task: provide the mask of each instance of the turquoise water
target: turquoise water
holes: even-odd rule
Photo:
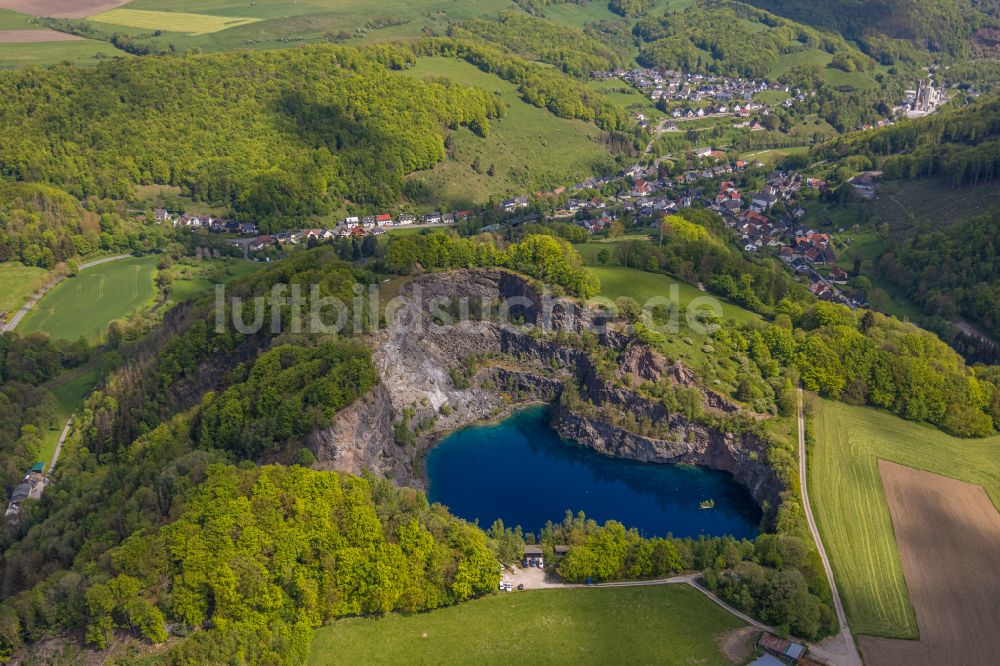
[[[548,425],[548,413],[544,407],[528,408],[495,425],[470,427],[449,435],[428,453],[429,500],[447,505],[453,514],[487,527],[498,517],[508,526],[520,525],[526,531],[537,531],[549,520],[559,523],[567,510],[580,511],[600,523],[613,519],[648,536],[665,536],[668,532],[678,537],[733,535],[738,538],[756,536],[762,513],[745,488],[728,474],[692,466],[660,465],[608,458],[559,437]],[[698,503],[711,498],[716,502],[713,509],[701,510]]]

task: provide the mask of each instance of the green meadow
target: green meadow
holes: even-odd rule
[[[537,663],[548,664],[619,664],[627,652],[629,664],[698,664],[706,666],[731,664],[720,649],[720,640],[729,632],[744,626],[742,622],[687,585],[661,585],[657,586],[553,590],[499,594],[434,611],[411,615],[391,614],[381,618],[343,619],[314,632],[309,666],[331,666],[337,664],[441,664],[464,663],[487,664]]]
[[[133,312],[152,304],[155,294],[153,278],[159,257],[154,255],[138,258],[132,257],[98,265],[80,272],[77,276],[64,280],[47,292],[17,328],[23,334],[41,330],[54,338],[74,340],[82,336],[92,343],[101,339],[111,321],[129,316]]]
[[[48,470],[60,436],[67,421],[71,415],[82,407],[85,399],[96,386],[105,365],[105,359],[99,358],[71,371],[65,373],[45,386],[57,400],[55,419],[51,427],[42,433],[42,444],[39,451],[39,460],[44,461]]]
[[[514,85],[459,59],[442,57],[420,58],[415,66],[404,73],[419,78],[446,77],[456,82],[497,92],[507,105],[507,116],[493,122],[488,136],[482,139],[463,127],[455,131],[450,156],[431,169],[410,176],[427,185],[430,193],[428,201],[445,209],[464,209],[497,197],[511,196],[516,193],[546,189],[591,176],[602,167],[612,164],[610,154],[595,140],[601,132],[594,125],[581,121],[558,118],[547,110],[535,107],[522,101]],[[493,176],[488,172],[492,164]]]
[[[794,67],[804,64],[811,65],[816,65],[822,68],[823,76],[827,83],[836,86],[850,86],[862,90],[875,87],[877,82],[870,73],[857,71],[849,73],[839,69],[826,66],[833,60],[832,54],[818,49],[806,49],[801,51],[783,54],[779,57],[777,62],[768,74],[768,79],[773,80],[778,79]]]
[[[20,30],[39,29],[40,26],[28,22],[33,17],[6,9],[0,8],[0,30]]]
[[[898,418],[881,411],[815,398],[810,425],[813,438],[808,451],[810,497],[823,541],[829,555],[851,628],[854,633],[900,638],[917,638],[918,631],[902,571],[891,520],[876,462],[881,459],[983,486],[994,504],[1000,509],[1000,435],[980,440],[957,439],[927,426]]]
[[[42,66],[68,62],[78,65],[95,65],[103,59],[128,56],[129,55],[106,42],[88,39],[66,41],[22,43],[0,43],[0,69],[10,69],[38,65]]]
[[[44,285],[49,278],[49,272],[42,268],[25,266],[19,262],[5,262],[0,265],[0,313],[7,313],[10,317],[25,304],[32,294]]]
[[[623,296],[634,298],[641,304],[654,297],[670,297],[671,288],[676,286],[680,305],[685,308],[696,299],[712,299],[722,306],[724,319],[744,323],[760,320],[759,316],[737,305],[703,291],[694,286],[667,275],[618,266],[589,267],[588,270],[601,281],[601,296],[613,299]]]
[[[171,300],[177,303],[188,301],[213,291],[217,284],[241,277],[265,267],[265,263],[248,262],[241,259],[228,258],[220,260],[216,259],[208,261],[193,261],[176,264],[170,269],[176,276],[172,284],[170,295]]]

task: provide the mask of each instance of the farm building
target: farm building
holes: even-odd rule
[[[763,633],[758,641],[758,646],[768,652],[790,660],[792,663],[796,663],[804,656],[806,649],[803,645],[792,642],[769,633]]]

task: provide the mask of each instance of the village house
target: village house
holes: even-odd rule
[[[882,173],[877,171],[866,171],[854,177],[849,181],[855,192],[864,198],[869,199],[874,198],[877,185]]]
[[[768,189],[764,189],[752,195],[751,202],[751,208],[758,213],[767,211],[777,202],[777,197]]]

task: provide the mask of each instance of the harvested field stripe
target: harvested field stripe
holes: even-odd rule
[[[981,664],[992,663],[1000,649],[1000,615],[996,612],[1000,589],[1000,567],[996,567],[995,556],[1000,550],[1000,514],[980,486],[885,461],[879,459],[878,468],[891,513],[895,536],[898,543],[907,585],[915,608],[920,634],[918,642],[862,637],[860,641],[867,663],[877,666],[900,664],[918,665],[944,663]]]
[[[169,32],[185,33],[193,36],[209,34],[232,28],[257,22],[262,19],[218,16],[213,15],[178,12],[152,11],[124,9],[116,9],[89,17],[91,21],[129,27],[152,30],[161,30]]]
[[[39,43],[69,41],[76,41],[84,39],[78,36],[49,29],[26,29],[24,30],[0,30],[0,43],[5,44]]]
[[[878,459],[884,460],[981,485],[996,506],[1000,508],[1000,436],[977,440],[961,440],[920,424],[902,420],[880,411],[817,399],[810,425],[816,440],[809,450],[809,485],[814,511],[853,633],[896,638],[918,638],[918,628],[905,581],[895,531],[879,472]]]

